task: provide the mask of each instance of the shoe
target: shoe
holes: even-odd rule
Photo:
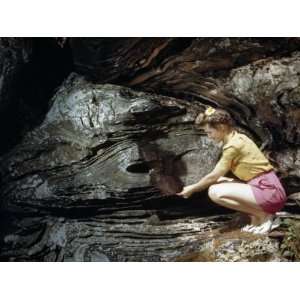
[[[272,220],[270,219],[260,225],[259,226],[255,226],[255,227],[252,231],[252,233],[257,234],[265,234],[270,232],[272,225]]]
[[[253,230],[254,225],[249,224],[241,228],[241,232],[251,232],[252,228]]]
[[[278,218],[274,218],[273,221],[271,228],[271,231],[279,227],[280,227],[281,223],[281,222],[280,218],[276,217]]]
[[[270,232],[276,228],[280,226],[281,222],[279,218],[275,218],[273,217],[271,218],[260,225],[255,227],[252,231],[252,233],[257,234],[266,234]]]

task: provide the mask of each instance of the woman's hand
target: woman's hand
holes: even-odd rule
[[[191,185],[184,187],[182,191],[180,193],[176,193],[176,195],[181,196],[184,198],[188,198],[195,192],[194,188],[195,190],[195,186],[194,185]]]
[[[232,182],[235,180],[232,178],[220,176],[217,181],[217,183],[228,182]]]

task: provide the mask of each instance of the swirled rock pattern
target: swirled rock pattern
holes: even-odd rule
[[[299,105],[297,87],[297,83],[299,79],[298,68],[298,52],[300,48],[300,40],[296,38],[192,38],[188,39],[176,38],[93,39],[72,39],[72,44],[75,69],[79,72],[98,82],[112,82],[142,90],[185,99],[191,102],[197,101],[215,106],[223,107],[232,113],[238,124],[247,128],[257,139],[261,143],[265,142],[265,146],[272,148],[285,145],[286,142],[297,143],[298,138],[294,136],[295,125],[299,122],[296,109]],[[285,133],[277,129],[284,125],[286,115],[291,121]]]
[[[212,207],[206,195],[201,202],[198,195],[188,202],[175,195],[185,185],[193,182],[210,170],[217,159],[220,150],[200,132],[195,131],[192,124],[198,106],[185,105],[181,100],[133,91],[127,88],[111,85],[92,84],[73,73],[65,82],[52,100],[49,112],[41,125],[27,134],[21,144],[1,158],[2,198],[2,209],[8,212],[21,214],[51,215],[60,218],[85,216],[91,220],[87,223],[83,221],[66,222],[59,226],[60,222],[48,217],[48,221],[36,223],[37,219],[27,219],[30,225],[24,230],[30,232],[35,228],[42,236],[41,241],[33,244],[24,255],[24,259],[36,259],[38,253],[55,249],[56,242],[61,247],[69,245],[78,233],[87,230],[92,237],[92,242],[87,240],[85,248],[79,241],[76,247],[69,249],[66,259],[83,259],[85,252],[92,248],[100,251],[94,244],[101,245],[105,244],[101,239],[108,240],[111,232],[113,240],[121,240],[129,234],[135,238],[140,235],[147,236],[147,232],[157,233],[161,238],[160,247],[170,239],[180,235],[190,227],[191,235],[197,235],[199,223],[194,225],[184,224],[178,227],[147,227],[144,223],[155,221],[155,211],[159,211],[163,218],[174,218],[174,216],[189,216],[209,212]],[[134,252],[130,256],[125,247],[122,254],[101,253],[114,260],[143,260]],[[113,221],[114,213],[119,216],[120,222],[113,226],[104,226],[99,216],[108,215],[109,223]],[[129,219],[132,210],[137,210],[136,215],[143,214],[143,218],[130,220],[130,224],[125,223],[121,218]],[[8,235],[3,241],[19,246],[18,240]],[[153,249],[144,259],[154,260],[159,258]],[[187,251],[183,243],[180,247],[183,251]],[[89,230],[94,227],[96,231],[95,235]],[[58,259],[51,251],[50,257]],[[40,235],[35,231],[34,238]],[[165,261],[168,255],[167,249],[165,255]],[[14,220],[14,225],[20,221]],[[51,259],[45,255],[46,260]],[[98,223],[93,219],[98,218]],[[71,253],[72,249],[77,253]]]

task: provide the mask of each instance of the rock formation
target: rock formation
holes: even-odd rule
[[[196,181],[212,169],[220,154],[220,148],[193,126],[195,116],[209,105],[225,108],[232,113],[239,129],[253,138],[265,152],[277,169],[290,197],[286,210],[296,219],[298,211],[297,201],[300,188],[298,165],[299,130],[298,125],[300,65],[299,39],[215,38],[71,38],[57,44],[63,50],[68,47],[75,66],[67,68],[71,73],[61,82],[52,84],[42,106],[39,122],[30,126],[15,146],[5,147],[0,160],[1,190],[1,222],[0,259],[15,261],[180,261],[184,260],[219,261],[287,261],[292,257],[281,253],[281,242],[287,229],[284,222],[279,233],[273,237],[239,234],[237,228],[245,221],[244,217],[213,205],[208,199],[206,192],[195,194],[191,199],[185,200],[175,195],[185,185]],[[17,86],[25,73],[14,71],[18,80],[12,80],[3,67],[2,75],[8,86]],[[14,100],[7,87],[1,91],[0,104]],[[34,50],[37,43],[28,38],[27,42]],[[7,110],[4,104],[1,108],[4,114]],[[2,57],[3,65],[9,63]]]

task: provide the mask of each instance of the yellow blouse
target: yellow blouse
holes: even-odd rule
[[[225,173],[229,171],[233,171],[231,172],[240,179],[244,181],[248,181],[262,173],[272,170],[273,168],[269,161],[253,141],[245,135],[234,131],[229,135],[228,141],[223,147],[223,151],[222,156],[214,169],[221,170]]]

